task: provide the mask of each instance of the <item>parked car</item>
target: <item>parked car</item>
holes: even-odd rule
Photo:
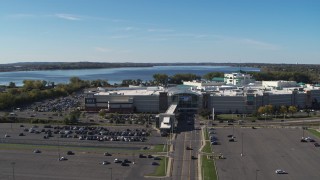
[[[113,155],[107,152],[106,153],[105,151],[104,156],[111,156]]]
[[[229,142],[235,142],[235,140],[236,139],[233,138],[229,139]]]
[[[35,153],[40,153],[42,152],[38,149],[36,149],[32,152]]]
[[[60,161],[64,161],[68,160],[68,159],[64,157],[60,157],[59,160]]]
[[[193,150],[191,147],[187,146],[186,149],[187,150]]]
[[[159,157],[154,157],[154,160],[161,160],[161,158]]]
[[[308,141],[304,138],[303,138],[299,141],[302,142],[306,142]]]
[[[67,155],[74,155],[74,152],[70,151],[67,151]]]
[[[122,163],[122,161],[116,158],[114,161],[114,163]]]
[[[211,141],[211,145],[218,145],[218,142],[217,141],[213,141],[212,143]]]
[[[192,160],[199,159],[197,157],[192,155],[191,158]]]
[[[159,163],[157,162],[152,162],[152,165],[159,165]]]
[[[153,156],[151,155],[146,156],[149,158],[153,158]]]
[[[121,166],[129,166],[129,164],[124,162],[123,163],[122,161]]]
[[[103,165],[107,165],[111,163],[107,161],[103,161],[102,164]]]
[[[316,147],[320,147],[320,144],[318,143],[314,143],[315,148]]]
[[[274,171],[276,172],[274,173],[279,174],[287,174],[284,170],[278,169]]]
[[[139,158],[145,158],[147,157],[142,154],[139,154]]]

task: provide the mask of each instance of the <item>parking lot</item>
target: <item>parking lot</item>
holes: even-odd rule
[[[112,126],[108,127],[96,126],[89,127],[83,126],[73,126],[43,125],[8,123],[2,123],[0,129],[0,179],[13,179],[13,168],[16,179],[28,179],[32,180],[43,179],[111,179],[111,170],[113,179],[143,179],[145,175],[152,173],[158,165],[152,165],[152,163],[160,161],[152,158],[148,158],[147,155],[160,156],[157,153],[152,151],[155,146],[166,142],[166,138],[160,136],[159,132],[139,126]],[[114,163],[115,158],[121,161],[128,159],[127,166],[122,166],[121,163]],[[59,157],[64,157],[69,160],[64,161],[58,161]],[[75,153],[74,155],[66,155],[69,150]],[[104,156],[104,152],[109,152],[112,156]],[[145,155],[145,158],[138,158],[141,153]],[[41,153],[34,153],[37,148]],[[110,162],[103,166],[103,161]],[[18,136],[21,132],[25,136]],[[51,136],[47,133],[51,130]],[[12,165],[13,161],[16,164]]]
[[[152,165],[153,162],[157,162],[160,160],[155,160],[152,158],[139,158],[138,154],[133,155],[129,154],[113,153],[112,156],[104,156],[103,153],[98,153],[82,151],[73,151],[75,155],[66,155],[66,151],[61,151],[61,155],[68,159],[64,161],[58,161],[58,155],[56,151],[51,149],[41,150],[41,153],[35,153],[31,150],[4,150],[0,149],[1,156],[0,159],[0,179],[7,179],[5,180],[13,179],[13,175],[17,179],[33,180],[54,179],[81,179],[85,180],[90,179],[94,180],[111,179],[111,175],[113,180],[118,179],[144,179],[144,175],[151,173],[155,170],[156,166]],[[126,158],[129,161],[126,166],[113,162],[116,158],[122,161]],[[111,164],[103,165],[103,161],[107,161]],[[14,175],[13,172],[13,167],[14,169]]]
[[[223,180],[254,179],[270,180],[274,179],[295,180],[307,179],[310,180],[318,180],[320,176],[319,166],[320,164],[320,148],[314,146],[312,142],[300,142],[302,135],[308,136],[319,142],[320,140],[310,134],[306,131],[303,132],[301,128],[258,128],[254,129],[250,128],[234,128],[217,128],[215,135],[219,141],[219,145],[213,145],[213,148],[216,155],[222,154],[227,159],[216,159],[216,166],[219,179]],[[278,169],[284,170],[288,174],[277,174],[274,172]],[[229,142],[230,137],[227,136],[232,134],[235,136],[235,142]]]

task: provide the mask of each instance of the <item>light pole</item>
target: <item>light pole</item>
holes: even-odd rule
[[[14,172],[15,168],[14,170],[15,162],[11,162],[12,168],[12,174],[13,180],[15,180],[15,170]]]
[[[256,177],[255,179],[258,180],[258,171],[260,170],[256,169],[256,175],[255,173]]]
[[[110,169],[110,174],[111,180],[112,180],[112,168],[108,168]]]
[[[243,156],[243,131],[241,134],[241,156]]]
[[[57,137],[58,139],[58,158],[59,162],[61,158],[60,151],[60,146],[59,137]]]
[[[232,130],[233,128],[232,135],[233,137],[234,135],[234,123],[232,127],[233,127]]]

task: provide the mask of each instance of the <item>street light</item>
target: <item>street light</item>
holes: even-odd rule
[[[12,168],[12,174],[13,180],[15,180],[15,171],[14,170],[15,162],[11,162]]]
[[[110,173],[111,180],[112,180],[112,168],[109,168],[111,172]]]
[[[243,156],[243,132],[241,132],[241,156]]]

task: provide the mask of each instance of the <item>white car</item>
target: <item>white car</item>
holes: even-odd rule
[[[278,169],[274,171],[276,172],[274,173],[279,174],[287,174],[284,170]]]
[[[68,160],[68,159],[64,157],[60,157],[59,160],[60,161],[64,161]]]

